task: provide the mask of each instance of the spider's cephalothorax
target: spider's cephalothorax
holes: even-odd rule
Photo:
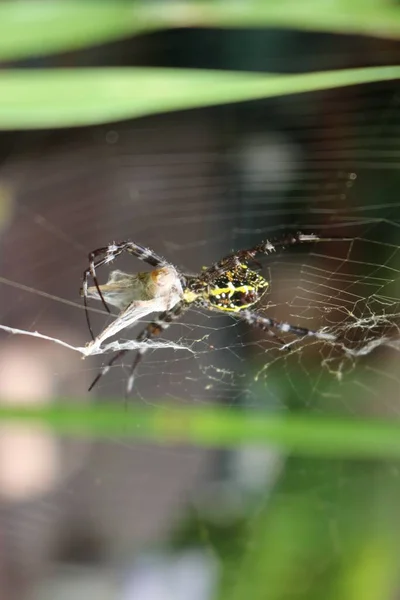
[[[100,344],[108,337],[135,323],[139,315],[162,311],[156,319],[147,325],[137,337],[137,342],[145,342],[162,332],[185,311],[193,305],[209,310],[228,312],[250,325],[266,331],[280,341],[270,328],[275,329],[285,334],[289,333],[301,337],[313,337],[321,340],[334,341],[336,336],[322,331],[316,331],[278,321],[250,309],[263,297],[270,283],[261,275],[247,266],[259,254],[269,255],[290,245],[322,241],[316,236],[297,233],[287,235],[273,242],[267,241],[226,256],[209,267],[205,268],[196,276],[183,274],[150,249],[131,241],[116,242],[89,253],[89,266],[84,272],[81,293],[84,299],[87,321],[94,344]],[[114,270],[106,285],[100,285],[97,278],[96,269],[113,261],[125,251],[153,267],[153,272],[130,275]],[[86,300],[90,297],[100,299],[109,313],[106,300],[119,308],[121,312],[112,324],[95,338],[91,328]],[[131,367],[127,385],[127,394],[132,390],[135,370],[148,347],[144,346],[139,349]],[[118,351],[98,375],[89,389],[93,387],[118,359],[126,354],[129,350],[123,349]],[[87,287],[90,276],[94,283],[94,287]]]
[[[250,269],[243,262],[225,271],[222,270],[209,279],[205,281],[200,278],[192,278],[187,281],[187,287],[184,291],[184,300],[191,302],[198,300],[202,300],[213,309],[236,313],[250,307],[258,302],[265,293],[269,285],[267,280],[256,272]]]

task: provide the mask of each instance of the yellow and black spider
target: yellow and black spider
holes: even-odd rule
[[[214,311],[224,311],[253,326],[273,334],[269,329],[274,328],[284,333],[290,333],[300,337],[309,336],[324,340],[335,340],[335,335],[322,331],[316,331],[282,322],[261,315],[250,309],[258,303],[268,289],[269,283],[261,274],[249,268],[248,263],[256,258],[257,253],[269,255],[279,249],[302,243],[321,241],[317,235],[297,233],[286,235],[278,240],[262,242],[249,249],[241,250],[225,257],[195,276],[181,273],[172,265],[148,248],[131,241],[110,244],[89,253],[89,266],[84,272],[81,294],[84,299],[88,327],[94,341],[100,339],[94,337],[89,319],[87,299],[91,297],[101,300],[107,311],[110,312],[106,300],[121,311],[114,323],[111,334],[131,325],[138,319],[137,315],[138,306],[146,306],[147,313],[161,311],[157,319],[147,325],[137,338],[138,342],[144,342],[161,333],[185,311],[192,306]],[[97,268],[110,263],[125,251],[155,268],[149,273],[127,274],[120,271],[112,272],[107,284],[99,285],[96,273]],[[138,350],[130,370],[127,386],[127,395],[132,390],[135,370],[147,349],[145,345]],[[116,360],[126,354],[129,350],[123,349],[116,353],[95,379],[89,389],[93,387],[103,375],[107,373]],[[91,276],[95,285],[89,288],[88,282]]]

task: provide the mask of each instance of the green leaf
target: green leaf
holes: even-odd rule
[[[0,60],[12,60],[44,55],[62,51],[73,50],[115,40],[129,35],[134,31],[138,32],[140,28],[135,29],[132,4],[125,1],[116,0],[112,2],[87,0],[64,0],[53,2],[36,0],[18,1],[11,0],[0,3]]]
[[[4,0],[0,4],[0,60],[18,59],[81,48],[156,29],[172,27],[261,27],[274,26],[342,33],[356,33],[382,37],[397,37],[400,33],[400,10],[396,2],[377,0],[331,0],[327,2],[319,0],[251,0],[233,2],[226,0],[191,1],[119,0],[59,0],[53,3],[46,0]]]
[[[203,70],[150,69],[146,68],[90,69],[9,70],[0,72],[0,129],[19,129],[74,126],[104,123],[163,112],[258,99],[288,94],[300,93],[365,83],[396,79],[400,77],[400,67],[375,67],[290,75],[275,75],[259,73],[228,72]]]
[[[126,406],[116,400],[112,403],[95,406],[74,405],[66,402],[57,406],[41,407],[13,407],[8,404],[0,406],[0,423],[48,426],[56,434],[78,437],[113,437],[152,441],[161,443],[192,444],[208,447],[213,446],[226,447],[244,444],[255,444],[278,446],[300,455],[323,456],[350,458],[400,458],[400,425],[392,421],[364,420],[354,418],[338,419],[331,416],[323,417],[313,415],[277,414],[261,414],[255,410],[251,414],[239,410],[214,407],[169,408],[165,406],[149,409]]]

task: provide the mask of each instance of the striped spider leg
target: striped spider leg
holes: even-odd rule
[[[319,331],[292,325],[286,322],[282,322],[271,318],[265,317],[255,312],[247,310],[243,310],[238,314],[239,318],[248,324],[259,329],[273,333],[270,329],[274,328],[284,333],[290,333],[299,337],[313,337],[317,339],[329,341],[334,341],[337,337],[324,331]],[[279,341],[285,343],[279,337],[273,334]]]
[[[216,275],[227,270],[227,269],[237,267],[243,264],[247,264],[250,260],[254,260],[257,254],[264,254],[269,255],[276,252],[279,249],[284,251],[287,247],[303,243],[317,242],[321,239],[313,234],[303,234],[299,232],[295,234],[287,234],[281,238],[272,241],[266,240],[248,249],[240,250],[226,256],[203,271],[201,278],[207,280],[211,279]]]
[[[169,265],[165,260],[150,249],[130,241],[125,241],[117,243],[112,243],[105,247],[99,248],[89,253],[89,267],[83,272],[83,282],[81,292],[82,297],[83,295],[87,324],[93,341],[95,339],[89,318],[88,305],[88,281],[90,275],[95,285],[99,298],[109,314],[110,310],[105,300],[96,275],[96,269],[113,261],[125,251],[146,263],[155,268]],[[100,256],[104,257],[97,261],[95,259]]]

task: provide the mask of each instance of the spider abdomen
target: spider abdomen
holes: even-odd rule
[[[203,297],[216,309],[231,312],[238,312],[250,307],[259,301],[266,291],[269,284],[267,280],[256,272],[251,270],[244,264],[239,264],[238,266],[220,273],[208,284]]]

